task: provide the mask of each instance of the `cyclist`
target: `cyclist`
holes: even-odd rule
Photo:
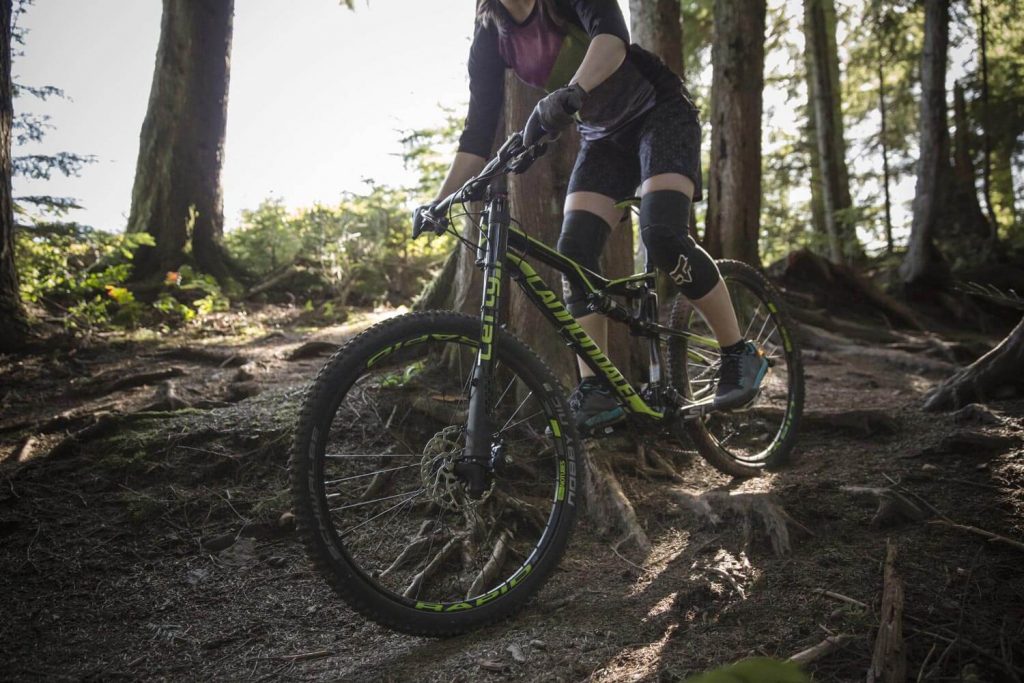
[[[478,0],[475,31],[469,55],[470,99],[468,115],[455,157],[434,203],[451,194],[482,169],[491,150],[504,95],[504,71],[510,67],[522,81],[549,92],[536,106],[525,127],[525,144],[531,144],[547,134],[553,136],[575,121],[583,140],[568,186],[558,250],[594,272],[600,272],[599,258],[610,231],[623,217],[615,204],[640,190],[640,233],[652,263],[666,273],[707,320],[722,349],[722,360],[713,407],[724,410],[743,406],[755,398],[768,364],[760,351],[739,330],[729,293],[712,258],[687,234],[692,199],[701,199],[699,114],[681,81],[654,55],[630,42],[625,21],[616,0]],[[625,414],[612,392],[580,361],[581,382],[569,400],[582,432],[620,420]],[[565,283],[567,309],[600,347],[607,348],[607,318],[588,313],[584,294]],[[418,222],[432,204],[417,209],[414,220]]]

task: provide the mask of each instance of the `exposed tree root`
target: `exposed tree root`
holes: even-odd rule
[[[583,463],[585,471],[585,499],[588,516],[594,521],[600,533],[616,532],[621,535],[615,545],[616,548],[628,542],[634,543],[640,552],[646,555],[650,550],[650,543],[645,531],[640,524],[631,502],[624,492],[620,483],[611,468],[606,463],[608,453],[590,446],[583,450]]]
[[[134,421],[146,419],[162,419],[181,412],[182,411],[142,411],[131,413],[104,413],[94,416],[95,422],[67,436],[49,451],[47,458],[55,459],[74,454],[81,446],[90,441],[107,435],[124,425]]]
[[[427,396],[419,395],[412,400],[412,409],[433,419],[442,424],[449,425],[464,424],[467,418],[467,411],[459,409],[458,404],[450,404]]]
[[[810,410],[804,412],[801,418],[801,429],[814,430],[843,431],[866,437],[897,433],[900,429],[899,423],[892,416],[892,412],[872,409],[851,409],[853,410],[829,411]],[[782,409],[765,406],[756,406],[746,411],[733,411],[737,415],[745,412],[768,421],[779,422],[783,416]]]
[[[219,367],[239,367],[249,362],[248,357],[230,350],[201,347],[175,347],[157,351],[154,355],[159,358],[201,363],[215,364]]]
[[[872,662],[867,674],[867,683],[893,683],[906,681],[906,653],[904,649],[902,619],[904,591],[902,582],[895,570],[896,544],[888,539],[884,567],[879,630],[876,638]]]
[[[889,488],[850,486],[842,486],[841,490],[856,495],[864,495],[872,497],[878,501],[878,507],[870,523],[872,528],[883,528],[897,524],[903,521],[922,521],[926,516],[925,512],[917,505],[907,497]]]
[[[113,370],[103,373],[75,389],[74,393],[81,395],[90,395],[103,396],[114,392],[150,384],[184,375],[185,371],[177,366],[154,371],[147,371],[124,376],[122,370]]]
[[[515,513],[519,518],[538,530],[543,530],[547,523],[548,517],[548,513],[542,510],[536,506],[520,499],[509,496],[503,492],[496,490],[493,495],[497,506],[503,511],[509,511]]]
[[[149,404],[142,410],[147,411],[172,411],[184,408],[191,407],[191,403],[185,400],[178,395],[173,381],[167,380],[160,385],[157,390],[152,403]]]
[[[700,517],[716,525],[728,514],[739,515],[742,520],[742,526],[745,543],[749,545],[753,535],[753,524],[756,520],[760,521],[776,555],[780,557],[788,555],[791,551],[790,535],[788,527],[791,525],[813,536],[811,531],[791,517],[787,511],[768,494],[758,493],[744,493],[732,494],[724,492],[711,492],[697,495],[683,491],[675,491],[675,495],[680,502]]]
[[[457,536],[448,541],[445,545],[420,572],[415,575],[403,594],[407,598],[414,596],[428,579],[429,579],[454,552],[461,544],[461,537]]]
[[[503,564],[507,555],[509,545],[514,535],[514,530],[505,530],[499,536],[488,560],[471,585],[467,594],[467,599],[478,594],[495,579]]]
[[[286,360],[293,361],[317,357],[328,353],[332,353],[339,348],[339,344],[333,342],[313,340],[304,343],[286,355]]]
[[[805,249],[789,253],[781,269],[780,278],[784,285],[799,291],[811,290],[818,304],[828,304],[855,311],[859,310],[867,314],[881,314],[889,321],[917,330],[924,329],[914,312],[907,306],[884,292],[870,281],[849,266],[833,263]]]
[[[426,536],[420,534],[409,543],[395,559],[390,566],[383,571],[378,578],[383,578],[388,575],[399,569],[410,561],[416,555],[429,547],[433,543],[438,543],[443,535],[437,534]]]
[[[1010,334],[994,348],[970,365],[957,371],[934,390],[926,400],[924,406],[924,410],[939,410],[960,408],[972,402],[983,401],[988,397],[997,397],[1002,390],[1024,390],[1024,319],[1022,319]]]
[[[680,483],[684,481],[682,476],[677,472],[674,466],[651,445],[642,443],[637,446],[637,459],[634,464],[640,471],[650,476]]]

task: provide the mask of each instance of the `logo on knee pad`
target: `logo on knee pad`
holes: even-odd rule
[[[681,286],[692,283],[693,279],[690,265],[686,256],[681,254],[675,267],[669,274],[670,278],[674,281],[676,285]]]

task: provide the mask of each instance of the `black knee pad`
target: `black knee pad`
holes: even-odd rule
[[[593,272],[600,273],[600,257],[611,229],[605,220],[592,212],[580,210],[566,211],[557,247],[558,251]],[[567,279],[563,278],[563,289],[568,311],[576,318],[587,313],[585,298],[586,293],[579,288],[571,286]]]
[[[642,198],[640,212],[641,237],[647,249],[649,259],[658,269],[666,272],[687,298],[698,299],[708,294],[720,280],[720,274],[714,261],[689,235],[688,229],[691,201],[684,193],[670,190],[661,190],[648,193]]]

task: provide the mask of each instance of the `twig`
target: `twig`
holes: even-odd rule
[[[813,590],[813,592],[863,609],[867,610],[870,608],[867,604],[855,599],[833,591],[819,588]]]
[[[821,658],[826,656],[846,644],[853,636],[843,634],[833,636],[829,636],[817,644],[793,655],[786,660],[801,665],[806,665]]]
[[[937,646],[937,643],[933,643],[920,668],[918,675],[916,679],[917,683],[921,683],[924,679],[924,675],[927,665],[931,658]]]
[[[326,650],[312,652],[279,656],[275,658],[282,661],[295,662],[307,661],[327,657],[334,655],[334,652]]]
[[[895,564],[897,552],[895,543],[891,539],[887,539],[883,573],[883,583],[880,613],[880,622],[872,659],[867,675],[868,683],[879,681],[904,681],[906,677],[906,656],[903,639],[903,606],[904,594],[902,581],[896,572]]]
[[[613,553],[621,560],[628,565],[645,574],[657,574],[657,572],[643,567],[631,561],[622,555],[617,548],[618,543],[609,546]]]
[[[997,542],[1006,544],[1014,547],[1020,550],[1024,550],[1024,543],[974,526],[960,524],[946,518],[941,519],[931,520],[927,524],[947,526],[951,528],[970,533],[986,538],[991,542]]]

